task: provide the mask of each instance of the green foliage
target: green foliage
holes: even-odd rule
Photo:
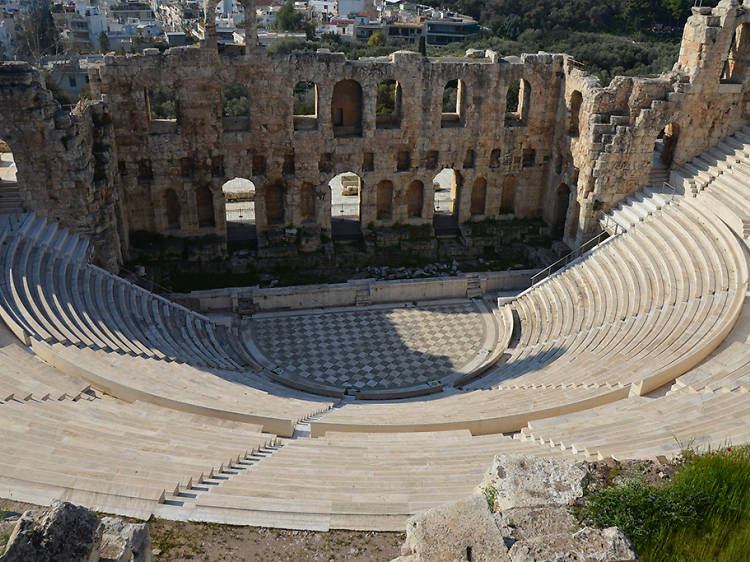
[[[380,47],[386,45],[386,39],[384,35],[381,31],[376,31],[368,40],[367,45],[373,47]]]
[[[520,87],[520,81],[516,80],[509,86],[507,91],[506,98],[506,112],[515,112],[518,110]]]
[[[377,90],[376,107],[376,114],[386,114],[393,115],[396,111],[396,81],[392,80],[388,80],[378,84]]]
[[[272,27],[277,30],[284,31],[301,31],[305,29],[306,20],[304,14],[295,10],[293,0],[287,0],[278,12]]]
[[[111,51],[110,42],[108,36],[106,32],[102,31],[99,36],[100,51],[105,54]]]
[[[223,115],[228,117],[243,116],[247,116],[249,111],[248,94],[247,88],[239,82],[228,82],[222,87],[223,110]]]
[[[316,115],[316,90],[314,82],[302,81],[295,84],[293,95],[293,115]]]
[[[452,80],[447,83],[443,91],[442,106],[442,113],[457,113],[458,111],[457,105],[458,101],[458,80]]]
[[[149,105],[151,119],[177,119],[176,102],[176,97],[173,89],[167,86],[161,85],[148,87]]]
[[[489,508],[491,512],[495,513],[497,511],[496,507],[497,495],[497,490],[494,486],[490,485],[482,489],[484,495],[487,502]]]
[[[672,481],[660,486],[636,482],[595,492],[587,500],[584,510],[585,517],[601,527],[616,525],[633,541],[637,551],[646,562],[709,560],[732,561],[744,560],[750,549],[750,447],[727,447],[701,454],[690,452],[685,457],[685,464]]]

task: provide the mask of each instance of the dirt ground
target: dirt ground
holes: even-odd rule
[[[205,523],[176,522],[152,518],[148,523],[155,560],[159,562],[195,561],[206,562],[273,562],[290,561],[311,562],[350,561],[354,562],[389,561],[399,555],[400,547],[405,539],[405,533],[386,533],[347,531],[316,532],[233,526]],[[0,519],[16,516],[29,509],[48,509],[34,505],[0,499]]]

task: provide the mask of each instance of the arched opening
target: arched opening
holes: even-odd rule
[[[468,149],[465,156],[462,168],[466,169],[470,169],[474,168],[475,162],[475,153],[473,149]]]
[[[501,166],[502,150],[497,148],[492,150],[490,157],[490,168],[498,168]]]
[[[208,186],[201,186],[196,192],[196,203],[198,219],[198,224],[199,228],[211,227],[215,227],[215,220],[214,209],[213,194]]]
[[[400,128],[401,116],[401,88],[400,83],[394,80],[387,80],[379,83],[377,87],[376,104],[376,128],[381,129]]]
[[[476,178],[472,186],[470,209],[471,216],[483,215],[485,214],[486,200],[486,193],[487,183],[484,178],[478,177],[480,178]]]
[[[464,85],[462,80],[455,79],[447,82],[443,90],[441,105],[441,127],[455,127],[463,125],[463,100],[465,96]]]
[[[510,175],[505,177],[502,183],[501,204],[500,213],[513,213],[515,209],[516,180],[515,176]]]
[[[303,223],[308,223],[315,222],[316,216],[316,198],[315,189],[313,185],[309,183],[304,183],[300,190],[300,215]]]
[[[362,182],[360,177],[353,172],[344,172],[333,177],[329,183],[331,194],[331,219],[332,235],[335,240],[354,240],[361,237],[360,213]]]
[[[660,132],[654,146],[654,154],[653,165],[654,169],[663,168],[669,168],[673,161],[675,151],[679,137],[679,125],[675,123],[670,123]]]
[[[513,82],[508,88],[506,95],[506,107],[505,122],[506,126],[518,126],[527,124],[528,115],[530,110],[531,90],[530,84],[524,78]]]
[[[579,129],[580,125],[580,115],[582,103],[582,96],[581,92],[576,90],[572,93],[568,110],[569,114],[568,133],[571,137],[578,137],[580,133]]]
[[[284,197],[285,191],[284,186],[278,183],[274,183],[265,187],[264,192],[264,198],[266,221],[267,226],[283,226],[285,219],[285,212]]]
[[[311,130],[317,128],[318,105],[318,100],[317,87],[315,83],[310,81],[300,81],[294,86],[293,93],[293,121],[295,130]]]
[[[748,66],[750,55],[750,24],[745,23],[739,26],[735,31],[725,60],[720,79],[721,83],[730,84],[742,84],[746,77],[745,73]]]
[[[9,145],[0,138],[0,214],[22,212],[22,196],[18,185],[17,174],[17,169],[14,156]]]
[[[392,218],[393,202],[393,183],[389,180],[382,180],[377,184],[376,193],[376,216],[378,220],[388,220]]]
[[[176,193],[173,189],[167,189],[164,193],[164,206],[167,229],[172,230],[179,230],[181,227],[181,212],[179,199]]]
[[[458,234],[458,218],[460,195],[462,183],[462,177],[458,172],[450,168],[444,168],[433,178],[434,201],[433,227],[437,235],[444,235],[446,236]]]
[[[407,213],[410,218],[422,217],[424,194],[424,186],[422,181],[414,180],[409,185],[407,191]]]
[[[254,184],[251,180],[243,178],[234,178],[223,184],[222,189],[225,200],[225,206],[228,241],[236,242],[245,241],[257,241],[257,235],[255,213],[255,197],[256,189]]]
[[[570,189],[568,185],[562,182],[557,188],[555,200],[555,205],[551,230],[551,234],[553,238],[559,239],[563,237],[568,209],[570,202]]]
[[[249,128],[249,96],[247,87],[239,82],[227,82],[222,88],[222,110],[224,130],[245,130]]]
[[[362,118],[362,89],[359,83],[353,80],[344,80],[337,83],[334,87],[331,102],[331,114],[334,137],[361,136],[362,132],[362,126],[361,122]]]

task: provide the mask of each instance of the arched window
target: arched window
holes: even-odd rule
[[[512,213],[514,212],[514,208],[516,187],[516,179],[513,175],[505,177],[502,184],[501,205],[501,212]]]
[[[378,84],[377,88],[376,105],[376,128],[382,129],[397,128],[400,126],[401,116],[401,86],[396,80],[387,80]]]
[[[531,91],[530,85],[524,78],[513,82],[508,88],[506,96],[506,126],[511,126],[526,125],[530,109]]]
[[[493,149],[490,156],[490,168],[499,168],[501,165],[502,150],[498,149]]]
[[[314,82],[306,81],[300,81],[294,86],[293,95],[293,118],[295,130],[308,130],[317,128],[318,102],[317,87]]]
[[[213,194],[208,186],[201,186],[196,192],[196,202],[199,228],[210,227],[214,227],[215,223]]]
[[[353,80],[344,80],[337,83],[334,87],[331,102],[331,114],[333,130],[336,137],[355,136],[361,136],[362,130],[362,90],[360,84]]]
[[[485,215],[486,197],[486,191],[487,183],[484,178],[478,177],[473,184],[471,194],[470,211],[471,215]]]
[[[383,180],[377,184],[376,197],[376,210],[378,220],[386,219],[390,219],[392,215],[393,183],[388,180]]]
[[[268,225],[283,225],[285,217],[284,208],[284,189],[282,185],[278,184],[271,184],[266,187],[265,192],[265,203],[266,221]]]
[[[173,189],[167,189],[164,193],[163,197],[167,228],[171,230],[177,230],[181,228],[181,220],[180,216],[181,214],[179,198]]]
[[[441,113],[441,128],[462,126],[464,121],[463,110],[463,101],[465,97],[465,89],[463,81],[458,79],[447,82],[443,89]]]
[[[582,93],[576,90],[572,93],[568,110],[569,114],[568,133],[571,137],[578,137],[580,133],[579,129],[580,123],[580,114],[582,103]]]
[[[409,217],[421,217],[423,208],[424,186],[422,182],[418,180],[414,180],[409,185],[407,192],[407,213]]]
[[[468,149],[465,155],[463,166],[464,169],[469,169],[474,168],[475,160],[475,153],[473,149]]]
[[[300,193],[300,213],[302,222],[315,222],[315,190],[313,185],[309,183],[304,183],[301,188]]]

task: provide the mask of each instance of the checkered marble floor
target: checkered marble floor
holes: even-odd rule
[[[479,351],[484,337],[485,328],[480,308],[472,301],[458,303],[381,308],[373,307],[253,319],[252,330],[254,343],[268,360],[282,366],[286,373],[304,377],[319,384],[363,390],[402,388],[426,383],[454,373],[473,359]]]

